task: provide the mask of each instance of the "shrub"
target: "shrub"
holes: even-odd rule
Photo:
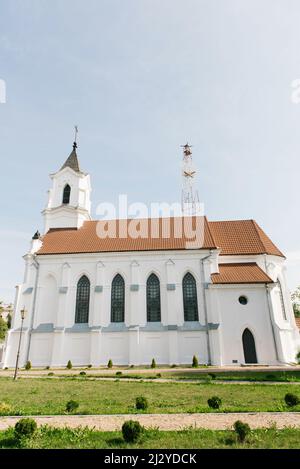
[[[25,366],[25,370],[30,370],[32,366],[30,361],[27,361],[27,362]]]
[[[194,355],[192,361],[192,367],[198,367],[199,365],[197,357]]]
[[[209,398],[207,402],[209,407],[215,409],[219,409],[222,403],[221,398],[220,398],[217,396],[211,396],[213,397]]]
[[[78,409],[79,405],[79,403],[77,401],[71,400],[67,402],[66,407],[66,411],[68,412],[72,412]]]
[[[151,368],[156,368],[156,362],[154,358],[153,357],[151,364]]]
[[[156,374],[157,378],[161,378],[162,374],[161,376],[161,373],[158,373]]]
[[[35,420],[31,418],[21,418],[15,425],[14,430],[14,434],[16,439],[21,439],[22,437],[31,438],[36,431],[37,429],[37,424]]]
[[[210,373],[207,375],[211,377],[211,379],[216,379],[216,376],[218,376],[214,373]]]
[[[78,374],[81,376],[86,376],[86,372],[82,371]]]
[[[5,415],[9,415],[12,411],[13,410],[11,405],[8,404],[4,402],[0,402],[0,415],[4,416]]]
[[[72,369],[73,366],[71,361],[70,359],[67,363],[66,368],[68,369]]]
[[[88,368],[92,368],[92,364],[90,364],[89,363]]]
[[[171,367],[172,368],[176,368],[178,366],[176,364],[172,364]]]
[[[239,420],[234,423],[234,430],[237,435],[238,439],[240,442],[244,442],[247,436],[250,432],[251,431],[249,425]]]
[[[139,410],[146,410],[148,407],[148,403],[147,399],[143,396],[139,396],[137,397],[136,398],[136,409]]]
[[[113,363],[111,359],[109,359],[107,366],[108,368],[112,368],[113,367]]]
[[[50,366],[46,366],[45,369],[48,370],[50,369]]]
[[[297,362],[299,365],[300,363],[300,349],[296,356]]]
[[[49,372],[48,375],[49,376],[54,376],[54,373],[53,372]]]
[[[123,437],[126,442],[131,443],[138,441],[142,434],[144,429],[143,428],[138,421],[128,420],[122,425],[122,433]]]
[[[292,407],[298,405],[300,402],[300,400],[297,395],[291,393],[287,393],[284,398],[285,402],[287,406]]]
[[[116,374],[116,376],[121,376],[122,374],[122,372],[121,371],[117,371]]]

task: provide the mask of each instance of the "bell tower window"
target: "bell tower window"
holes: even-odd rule
[[[69,184],[68,184],[64,187],[63,196],[63,204],[69,204],[70,202],[70,200],[71,188]]]

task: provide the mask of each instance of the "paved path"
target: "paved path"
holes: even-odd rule
[[[98,430],[107,431],[120,430],[123,422],[130,419],[137,420],[145,427],[158,427],[162,430],[177,430],[192,426],[192,427],[219,430],[232,428],[233,423],[237,420],[241,420],[248,423],[251,428],[259,428],[271,426],[275,424],[277,428],[283,428],[287,426],[292,426],[300,428],[300,412],[263,412],[259,413],[198,413],[192,414],[148,414],[138,415],[134,414],[110,415],[73,415],[41,416],[33,417],[39,425],[43,425],[47,424],[56,427],[70,427],[87,426]],[[6,429],[10,426],[14,426],[21,417],[0,417],[0,430]]]

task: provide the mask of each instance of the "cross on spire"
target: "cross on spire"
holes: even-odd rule
[[[78,127],[76,124],[74,127],[75,131],[74,140],[73,146],[73,150],[75,150],[77,147],[77,141]]]

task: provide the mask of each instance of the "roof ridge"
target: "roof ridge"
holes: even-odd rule
[[[265,253],[267,253],[267,249],[268,250],[262,239],[258,229],[259,227],[255,220],[253,218],[251,221],[257,234],[259,238],[259,240],[262,246]]]

